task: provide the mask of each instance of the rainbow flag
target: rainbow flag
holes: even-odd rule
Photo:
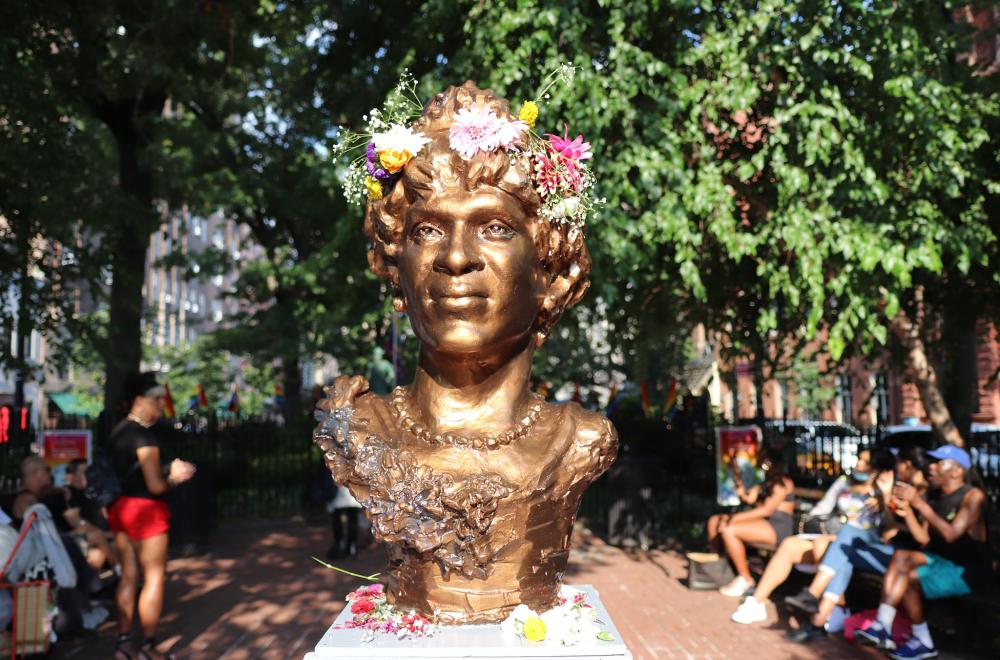
[[[202,384],[198,382],[197,389],[198,407],[209,407],[209,402],[205,390]]]
[[[613,383],[608,397],[605,415],[610,418],[617,410],[620,405],[620,401],[618,395],[618,387],[616,383]]]
[[[669,387],[663,407],[664,414],[668,419],[672,419],[676,411],[678,398],[678,380],[673,378]]]
[[[641,396],[641,402],[644,415],[648,417],[650,412],[650,400],[649,395],[648,384],[646,381],[642,381],[640,390]]]
[[[238,392],[237,388],[234,384],[232,394],[227,408],[230,412],[234,413],[238,413],[240,408]]]
[[[164,384],[164,414],[168,417],[175,417],[176,415],[175,407],[173,399],[169,389],[169,385],[166,381]]]

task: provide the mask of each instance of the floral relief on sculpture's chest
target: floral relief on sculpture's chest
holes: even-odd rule
[[[367,486],[367,492],[360,500],[371,522],[374,534],[385,542],[401,544],[405,548],[437,563],[444,574],[454,571],[469,577],[488,578],[501,546],[490,532],[502,501],[511,497],[515,490],[512,484],[497,473],[486,471],[459,476],[416,460],[411,451],[389,447],[375,436],[369,435],[365,444],[358,448],[354,463],[354,478]]]

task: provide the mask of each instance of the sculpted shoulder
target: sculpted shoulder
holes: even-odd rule
[[[618,435],[610,420],[600,413],[583,409],[577,402],[559,404],[565,407],[564,420],[572,426],[570,431],[573,435],[569,459],[576,467],[592,473],[590,477],[595,478],[608,469],[617,456],[618,444]]]
[[[391,417],[388,399],[370,391],[368,381],[362,376],[339,376],[325,390],[327,397],[319,403],[320,409],[329,412],[339,409],[352,408],[352,425],[355,430],[370,430],[374,432],[384,431]]]

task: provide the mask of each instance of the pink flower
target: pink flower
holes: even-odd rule
[[[558,190],[561,179],[558,172],[556,162],[543,153],[535,153],[534,160],[535,178],[539,194],[545,197],[553,193]]]
[[[516,143],[523,133],[528,130],[528,126],[526,122],[521,120],[502,120],[498,132],[498,139],[499,147],[509,150],[514,147]]]
[[[365,614],[375,610],[375,604],[371,599],[363,598],[352,602],[351,609],[352,614]]]
[[[384,586],[380,583],[376,583],[369,586],[362,586],[348,594],[345,600],[352,601],[367,598],[372,598],[377,599],[384,598]]]
[[[548,154],[536,153],[534,157],[535,180],[539,194],[546,197],[560,190],[567,191],[580,192],[583,188],[583,174],[577,162],[563,157],[557,153]]]
[[[582,133],[572,140],[568,139],[568,127],[566,127],[563,137],[552,134],[545,134],[549,141],[550,148],[564,158],[575,161],[580,161],[592,158],[591,145],[589,142],[585,142]]]
[[[527,124],[520,120],[513,121],[499,117],[489,108],[479,105],[458,110],[449,131],[449,141],[451,148],[467,159],[472,157],[479,151],[493,151],[499,148],[510,149],[527,128]]]
[[[411,612],[411,613],[403,615],[401,621],[402,627],[409,631],[415,633],[424,631],[429,625],[429,620],[419,614]]]

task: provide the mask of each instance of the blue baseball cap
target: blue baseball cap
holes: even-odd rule
[[[950,459],[953,460],[967,470],[971,468],[971,461],[968,453],[964,450],[952,444],[944,444],[934,450],[927,452],[927,455],[935,459],[940,460]]]

